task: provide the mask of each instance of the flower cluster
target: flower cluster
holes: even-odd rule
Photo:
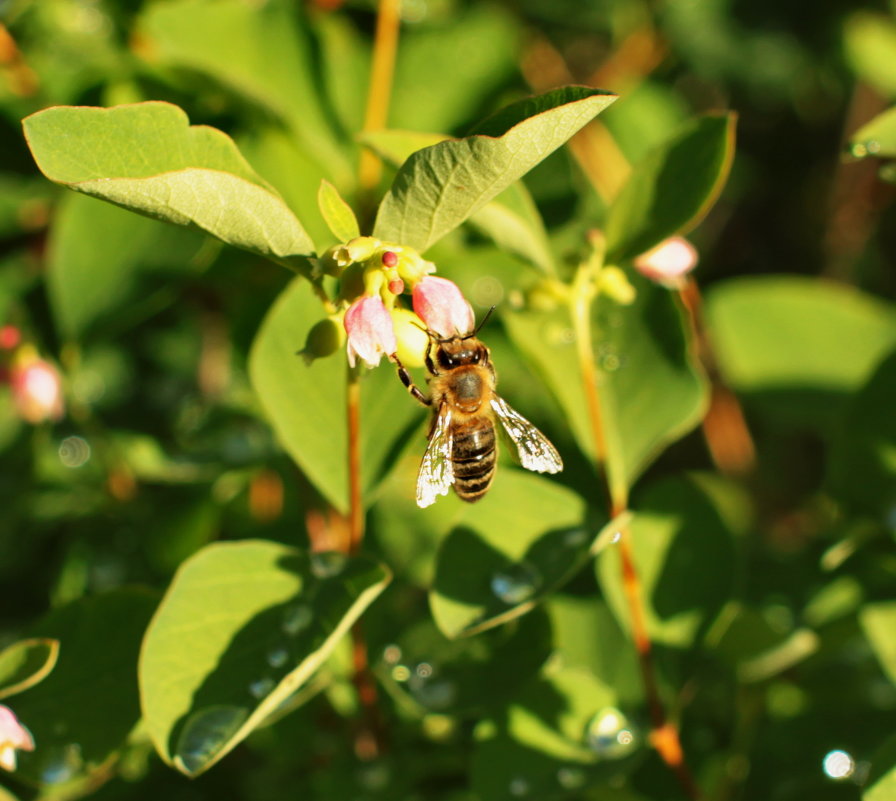
[[[342,316],[348,360],[353,367],[359,360],[369,367],[376,367],[384,354],[390,358],[398,357],[404,364],[421,366],[428,341],[427,330],[443,337],[469,333],[474,327],[474,315],[471,307],[453,281],[431,275],[436,266],[423,259],[412,249],[369,237],[359,237],[332,249],[324,258],[321,269],[328,274],[338,274],[342,280],[341,299],[349,305]],[[397,304],[398,297],[407,292],[411,295],[412,311]],[[316,351],[310,340],[303,352],[307,358],[325,354]]]

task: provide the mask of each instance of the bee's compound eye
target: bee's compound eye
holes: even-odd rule
[[[439,366],[445,369],[449,369],[458,365],[450,353],[443,348],[440,348],[437,354],[437,361]]]

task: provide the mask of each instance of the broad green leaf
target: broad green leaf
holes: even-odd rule
[[[470,223],[495,241],[501,248],[517,254],[547,273],[554,273],[555,267],[543,221],[528,191],[522,182],[515,182],[470,217]],[[396,166],[401,164],[417,151],[447,139],[442,135],[396,130],[384,130],[362,134],[361,140],[383,158]]]
[[[506,84],[516,74],[520,30],[512,17],[497,4],[476,3],[457,8],[436,24],[404,26],[396,60],[390,119],[397,128],[455,131],[460,127],[465,128],[481,114],[481,110]]]
[[[311,53],[311,44],[297,23],[297,7],[288,0],[273,0],[260,6],[236,0],[175,0],[171,2],[149,4],[139,19],[139,30],[146,60],[203,73],[279,117],[327,170],[327,176],[342,184],[350,180],[350,164],[327,120]]]
[[[503,719],[483,721],[476,729],[476,743],[471,770],[472,783],[477,797],[505,801],[521,798],[545,799],[578,798],[585,788],[621,779],[632,767],[643,744],[643,735],[622,710],[614,688],[581,669],[546,670],[546,674],[531,682],[509,707]]]
[[[683,649],[689,648],[719,612],[733,589],[735,553],[731,534],[715,507],[698,486],[690,480],[675,478],[651,485],[632,504],[633,515],[628,534],[642,594],[647,628],[652,641]],[[597,559],[597,576],[611,609],[626,631],[631,631],[630,613],[624,587],[619,548],[604,549]]]
[[[56,663],[59,651],[59,640],[45,638],[38,638],[17,641],[0,652],[0,699],[19,693],[42,681],[52,670]]]
[[[695,226],[707,213],[723,188],[733,159],[735,118],[732,114],[706,115],[689,123],[662,146],[655,149],[633,168],[632,175],[610,207],[605,225],[607,256],[608,263],[617,263],[630,259],[651,248],[669,236],[686,232]]]
[[[361,235],[357,220],[351,208],[342,198],[335,187],[327,181],[323,179],[318,192],[318,204],[321,212],[331,232],[338,242],[346,242]]]
[[[155,594],[137,589],[120,589],[93,597],[86,597],[53,611],[33,629],[34,634],[59,640],[59,657],[53,671],[41,682],[15,698],[15,712],[32,733],[38,746],[34,753],[21,753],[19,771],[26,780],[45,785],[61,785],[84,778],[104,768],[104,763],[120,749],[140,718],[138,691],[135,674],[141,638],[157,602]]]
[[[803,426],[812,425],[828,430],[839,415],[848,396],[865,384],[882,358],[896,346],[896,316],[893,306],[846,286],[795,276],[765,276],[728,280],[714,285],[707,293],[704,310],[707,330],[724,378],[731,387],[767,411]]]
[[[834,442],[829,461],[830,481],[836,491],[853,506],[876,515],[882,519],[896,508],[896,410],[896,352],[883,361],[866,385],[848,403],[842,428]]]
[[[483,122],[471,136],[439,143],[414,154],[402,166],[380,207],[373,234],[383,240],[401,242],[422,252],[464,221],[566,141],[615,99],[614,95],[579,87],[567,87],[515,104]]]
[[[633,274],[630,278],[638,293],[633,305],[620,306],[607,299],[598,304],[593,315],[593,346],[598,374],[598,388],[607,454],[607,471],[616,494],[621,496],[665,446],[684,435],[701,421],[707,397],[707,383],[692,355],[684,332],[685,322],[672,294]],[[505,313],[503,317],[510,336],[544,378],[567,415],[580,447],[590,458],[595,459],[595,441],[578,360],[574,332],[565,308],[550,312]]]
[[[227,134],[206,126],[191,126],[184,112],[176,106],[159,101],[109,108],[56,107],[34,114],[24,120],[26,138],[39,168],[48,178],[77,191],[92,195],[153,217],[183,225],[191,223],[226,242],[278,261],[311,254],[315,245],[279,195],[254,173]]]
[[[386,650],[376,670],[381,680],[388,686],[390,694],[398,698],[403,707],[422,717],[429,712],[479,718],[486,710],[513,699],[523,685],[537,673],[551,653],[551,628],[546,614],[537,611],[471,639],[448,640],[430,619],[405,629]]]
[[[896,35],[896,24],[891,17],[868,11],[861,11],[851,15],[846,20],[844,30],[845,53],[848,62],[858,76],[872,85],[878,92],[888,97],[896,97]]]
[[[588,529],[583,500],[569,490],[541,476],[518,470],[500,468],[490,492],[473,507],[468,507],[459,514],[456,524],[441,544],[430,601],[433,616],[441,631],[450,638],[474,634],[522,615],[571,577],[589,559],[589,549],[598,533]]]
[[[134,314],[132,302],[141,288],[141,280],[152,271],[187,272],[196,268],[205,237],[194,231],[164,224],[75,193],[66,195],[56,213],[48,241],[48,292],[54,315],[64,336],[72,340],[81,339],[92,326],[118,312],[121,318]]]
[[[885,601],[866,604],[860,611],[859,618],[862,628],[884,671],[891,681],[896,685],[896,601]]]
[[[896,797],[896,736],[890,736],[875,752],[871,759],[871,769],[864,783],[862,794],[862,801],[894,801]]]
[[[328,656],[342,636],[390,580],[387,570],[366,558],[349,558],[339,553],[311,554],[271,542],[253,540],[209,545],[180,567],[147,631],[140,659],[140,695],[146,727],[162,759],[192,777],[203,772],[224,756],[303,685]]]
[[[305,281],[297,279],[283,292],[266,317],[255,340],[250,357],[250,374],[253,387],[283,446],[321,493],[340,510],[347,511],[346,358],[342,351],[308,365],[296,352],[303,348],[309,330],[325,313]],[[394,454],[421,418],[421,409],[407,394],[390,364],[384,362],[380,367],[362,373],[361,425],[362,429],[362,475],[366,499],[392,466]],[[420,437],[421,454],[426,442]]]

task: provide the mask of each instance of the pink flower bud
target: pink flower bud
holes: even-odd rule
[[[21,333],[16,326],[7,324],[0,328],[0,349],[11,350],[17,346],[21,339]]]
[[[380,297],[365,296],[352,304],[346,312],[344,319],[344,325],[347,335],[347,354],[350,365],[355,366],[357,356],[371,368],[379,364],[382,354],[391,355],[396,353],[397,345],[390,315]]]
[[[424,322],[429,329],[442,337],[468,334],[474,330],[475,320],[473,311],[456,284],[446,279],[433,276],[426,276],[413,287],[412,298],[414,311]]]
[[[34,742],[31,734],[18,720],[13,712],[6,706],[0,704],[0,767],[13,772],[16,768],[16,750],[34,751]]]
[[[666,286],[675,286],[679,284],[682,277],[688,273],[696,266],[698,259],[697,251],[687,240],[679,236],[675,236],[665,240],[650,250],[640,255],[634,259],[634,266],[641,274],[650,279]]]
[[[10,383],[14,404],[20,416],[27,422],[35,424],[48,420],[59,420],[63,416],[64,410],[60,375],[54,366],[36,356],[26,352],[23,346],[12,365],[10,372]]]

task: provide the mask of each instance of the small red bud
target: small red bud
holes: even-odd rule
[[[395,267],[398,263],[398,256],[395,252],[391,251],[385,251],[382,255],[382,262],[384,266],[389,267]]]
[[[404,290],[404,282],[400,279],[394,279],[389,281],[388,288],[391,293],[396,295],[401,294]]]
[[[16,347],[21,342],[21,332],[16,326],[7,324],[0,328],[0,349],[10,350]]]

